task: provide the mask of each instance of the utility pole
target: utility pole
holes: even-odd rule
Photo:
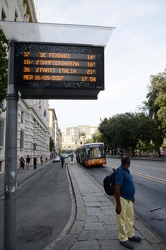
[[[4,192],[4,250],[16,250],[16,199],[17,177],[17,127],[18,93],[14,86],[14,43],[12,40],[9,44],[9,53],[8,76],[8,83],[7,96],[6,101],[7,99],[6,122],[6,133],[5,154],[5,169]]]

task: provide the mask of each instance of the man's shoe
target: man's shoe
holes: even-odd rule
[[[130,244],[128,240],[126,241],[120,242],[120,244],[121,244],[125,247],[129,249],[133,249],[134,247]]]
[[[136,242],[140,242],[142,240],[141,237],[137,236],[134,236],[128,239],[131,241]]]

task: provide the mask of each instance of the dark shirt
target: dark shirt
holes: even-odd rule
[[[35,159],[33,161],[35,166],[37,163],[37,158],[33,158]]]
[[[64,162],[64,157],[62,155],[60,159],[61,159],[61,162]]]
[[[30,157],[27,157],[26,160],[27,163],[30,163]]]
[[[23,167],[24,167],[24,160],[21,160],[20,162],[20,166]]]
[[[115,184],[121,185],[120,186],[120,196],[128,200],[132,200],[134,198],[135,192],[135,188],[133,180],[129,170],[127,169],[122,165],[119,167],[124,171],[119,170],[116,172],[115,179]]]

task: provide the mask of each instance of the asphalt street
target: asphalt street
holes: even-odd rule
[[[61,163],[55,163],[49,162],[42,165],[38,164],[36,172],[31,166],[29,170],[17,171],[18,188],[16,202],[17,210],[17,249],[20,250],[36,250],[45,248],[51,242],[55,240],[61,233],[67,224],[70,218],[71,212],[72,201],[71,200],[71,190],[69,178],[68,173],[66,170],[67,163],[70,159],[66,159],[66,163],[65,163],[63,168],[61,167]],[[3,249],[3,198],[1,198],[0,203],[0,249]]]
[[[105,194],[102,185],[96,181],[75,162],[70,162],[63,170],[60,165],[53,166],[48,163],[37,167],[37,172],[32,169],[22,172],[18,172],[18,190],[19,204],[26,205],[29,211],[29,213],[23,209],[20,213],[20,220],[18,224],[20,231],[18,229],[18,249],[51,250],[93,250],[111,250],[121,250],[125,248],[120,245],[117,235],[117,229],[115,217],[115,206]],[[135,223],[136,235],[140,235],[142,239],[141,243],[134,243],[134,249],[139,250],[166,250],[166,247],[163,243],[160,238],[156,237],[138,218],[135,218]],[[55,227],[57,227],[54,217],[58,218],[61,222],[65,210],[68,211],[68,217],[63,225],[63,229],[59,227],[59,236],[55,235]],[[0,214],[3,214],[3,198],[1,198],[0,205]],[[71,182],[73,192],[71,192],[70,184],[67,185],[69,179]],[[59,183],[56,187],[56,178],[59,178]],[[68,194],[69,200],[62,196]],[[51,213],[47,212],[49,209],[52,203]],[[0,220],[1,226],[3,221],[3,215]],[[60,208],[54,213],[56,206]],[[35,189],[38,181],[40,185]],[[3,176],[0,176],[0,180],[3,181]],[[68,207],[71,200],[71,209]],[[31,217],[33,225],[29,220]],[[51,173],[47,176],[47,172]],[[27,194],[27,199],[24,198]],[[72,198],[74,193],[74,199]],[[32,217],[30,215],[32,211]],[[29,190],[27,191],[27,186]],[[23,190],[23,195],[21,194]],[[58,203],[54,201],[59,201]],[[1,243],[2,245],[2,236]]]

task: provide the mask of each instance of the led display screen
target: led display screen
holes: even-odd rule
[[[65,90],[69,89],[82,90],[99,90],[97,91],[104,90],[104,47],[88,46],[55,44],[45,43],[38,43],[18,42],[14,42],[14,78],[15,86],[18,90],[25,89],[60,89]]]

